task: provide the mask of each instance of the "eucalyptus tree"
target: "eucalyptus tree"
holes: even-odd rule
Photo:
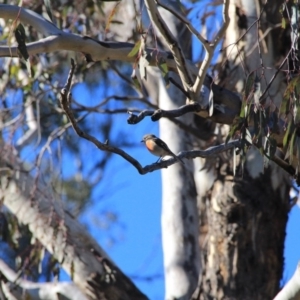
[[[11,213],[11,224],[23,223],[37,242],[34,249],[36,260],[30,264],[37,265],[46,250],[51,258],[70,275],[74,283],[66,289],[72,294],[66,294],[64,282],[55,290],[52,284],[37,284],[19,278],[3,259],[2,294],[14,293],[18,296],[24,288],[29,295],[37,291],[52,292],[52,297],[60,293],[71,299],[148,299],[123,273],[69,211],[70,207],[78,212],[89,198],[93,184],[80,173],[64,185],[70,188],[62,196],[59,183],[51,175],[56,165],[63,162],[61,153],[68,152],[80,159],[85,155],[77,142],[81,137],[104,153],[100,161],[95,162],[95,169],[99,166],[103,169],[113,153],[120,156],[141,176],[160,169],[162,173],[162,222],[166,299],[272,299],[278,291],[283,268],[283,248],[287,218],[291,205],[289,195],[292,179],[298,180],[299,147],[298,128],[298,9],[296,5],[277,1],[271,3],[224,0],[223,4],[201,2],[182,4],[170,1],[166,2],[147,0],[143,3],[124,1],[118,2],[89,2],[75,1],[72,5],[58,1],[52,3],[24,2],[22,7],[0,4],[0,14],[3,38],[0,48],[2,60],[1,111],[1,196],[4,205]],[[177,164],[174,158],[143,167],[139,161],[121,148],[131,142],[113,136],[114,116],[118,113],[129,113],[127,123],[134,126],[148,117],[159,122],[160,136],[186,164]],[[81,105],[72,95],[72,91],[82,80],[90,86],[100,84],[111,85],[111,71],[118,74],[124,94],[107,97],[96,106]],[[95,137],[87,119],[94,114],[101,114],[101,139]],[[193,39],[198,41],[199,61],[192,61],[191,46]],[[122,100],[122,108],[109,109],[106,105],[113,99]],[[29,147],[36,156],[28,161],[23,157]],[[10,237],[17,233],[6,226],[3,230]],[[11,238],[5,240],[9,246],[21,247]],[[188,18],[188,11],[195,12],[198,18]],[[74,186],[83,194],[71,193]],[[62,138],[66,140],[64,148],[60,147]],[[138,108],[129,108],[134,100]],[[105,119],[105,113],[113,116]]]

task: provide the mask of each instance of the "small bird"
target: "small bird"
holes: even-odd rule
[[[176,160],[182,162],[180,163],[184,164],[183,160],[181,159],[172,152],[164,141],[152,134],[145,134],[141,142],[144,142],[149,152],[156,156],[159,156],[158,162],[162,157],[167,156],[173,156]]]

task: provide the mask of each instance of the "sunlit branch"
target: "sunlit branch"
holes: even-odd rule
[[[184,24],[185,24],[189,31],[197,37],[204,47],[205,49],[208,48],[209,48],[209,43],[199,32],[191,23],[189,20],[188,20],[181,14],[170,6],[165,4],[161,3],[161,1],[156,0],[157,4],[165,9],[171,13],[175,16]]]
[[[152,22],[159,31],[164,38],[169,47],[170,50],[174,58],[176,65],[177,71],[179,75],[183,85],[185,91],[189,93],[190,97],[194,99],[194,96],[190,93],[193,80],[192,76],[189,69],[187,65],[187,60],[186,62],[185,56],[178,42],[164,21],[159,12],[157,8],[156,4],[154,0],[145,0],[145,4],[150,18]]]
[[[134,63],[137,57],[129,57],[128,55],[133,48],[135,44],[116,42],[103,42],[88,37],[84,37],[74,34],[65,32],[59,29],[53,24],[42,17],[26,9],[15,6],[2,4],[0,7],[0,18],[18,20],[23,23],[32,25],[40,32],[44,34],[53,34],[36,42],[26,44],[29,55],[33,55],[43,53],[48,53],[61,50],[73,51],[83,53],[88,58],[94,61],[115,60]],[[180,61],[175,60],[171,53],[148,48],[146,50],[150,66],[156,66],[158,61],[165,61],[169,70],[177,72],[177,67]],[[229,90],[213,85],[218,88],[217,95],[214,90],[214,102],[219,104],[228,99],[227,103],[234,103],[238,108],[240,105],[240,99]],[[16,46],[0,46],[0,57],[18,57],[18,50]],[[181,71],[185,78],[189,77],[189,72],[195,76],[198,72],[197,68],[190,60],[184,60],[183,68]],[[205,75],[204,85],[211,89],[211,85],[207,79]],[[199,114],[206,119],[208,114],[204,111]],[[198,97],[198,103],[202,103],[199,95]],[[181,50],[174,46],[176,51],[181,51]],[[236,99],[238,99],[239,104],[236,105]],[[184,56],[178,59],[184,59]]]
[[[0,266],[1,274],[5,279],[7,287],[10,291],[10,293],[19,299],[23,298],[40,299],[56,299],[59,295],[64,297],[64,299],[81,299],[83,300],[88,299],[78,288],[74,283],[70,282],[53,282],[49,283],[41,282],[35,282],[20,278],[19,274],[18,274],[13,270],[0,258]],[[3,282],[1,287],[3,290]]]
[[[210,45],[207,47],[206,43],[204,44],[202,43],[205,49],[205,56],[203,61],[199,69],[198,75],[193,86],[193,92],[197,95],[199,95],[200,91],[201,88],[204,83],[205,78],[207,71],[209,67],[214,54],[215,49],[221,39],[224,35],[227,28],[229,24],[230,19],[229,18],[229,0],[224,0],[223,7],[223,24]]]
[[[22,8],[17,6],[11,5],[0,4],[0,17],[6,19],[10,19],[19,21],[32,26],[34,28],[35,28],[41,33],[46,36],[49,35],[57,35],[61,34],[62,31],[58,28],[51,22],[31,10]]]

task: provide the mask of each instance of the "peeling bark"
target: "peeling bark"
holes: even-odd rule
[[[270,168],[254,179],[246,172],[242,179],[235,179],[228,174],[219,174],[208,197],[203,199],[207,221],[206,225],[206,243],[202,244],[203,258],[205,266],[202,276],[200,299],[255,299],[260,300],[272,299],[278,290],[284,263],[283,258],[285,230],[289,208],[289,179],[283,176],[280,187],[272,188],[272,172]]]
[[[284,263],[283,255],[286,224],[290,207],[289,198],[289,193],[291,182],[288,175],[272,163],[267,168],[263,169],[263,158],[257,150],[252,149],[247,154],[243,171],[239,162],[236,176],[234,176],[232,151],[225,153],[214,162],[207,163],[214,170],[215,180],[207,195],[202,193],[199,202],[201,218],[200,233],[200,244],[202,251],[203,272],[197,299],[226,299],[261,300],[272,299],[278,291]],[[226,87],[232,90],[243,92],[247,75],[252,71],[261,72],[261,57],[265,66],[274,66],[279,58],[277,51],[273,51],[271,35],[261,42],[261,55],[257,48],[252,49],[260,35],[256,28],[262,29],[266,15],[264,14],[261,20],[262,27],[253,26],[237,45],[227,48],[227,55],[223,57],[227,67],[219,70],[221,79]],[[248,1],[230,1],[230,23],[224,42],[225,46],[236,42],[249,27],[259,16],[261,8]],[[279,77],[270,91],[266,105],[278,104],[282,99],[283,81]],[[267,83],[276,70],[265,70],[264,75]],[[270,10],[270,5],[265,8],[266,13]],[[222,132],[226,137],[226,126]]]

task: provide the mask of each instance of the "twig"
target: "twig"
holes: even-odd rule
[[[180,90],[187,98],[189,97],[189,93],[184,90],[180,84],[175,81],[172,77],[170,77],[168,78],[170,82]]]
[[[207,116],[207,109],[201,107],[196,101],[196,103],[184,105],[176,109],[170,110],[166,110],[158,109],[154,111],[152,110],[144,110],[137,115],[136,115],[131,111],[127,111],[130,115],[127,120],[128,124],[136,124],[143,120],[146,116],[151,116],[152,121],[157,121],[163,117],[172,120],[172,119],[183,115],[187,113],[197,113],[201,116],[217,123],[224,124],[232,124],[233,121],[238,111],[234,111],[227,107],[215,104],[213,116]]]
[[[261,18],[263,14],[265,7],[265,5],[264,5],[261,10],[260,15],[247,29],[238,39],[236,42],[228,45],[222,49],[220,50],[222,51],[229,47],[230,46],[235,45],[241,41],[244,37],[251,29]]]
[[[149,15],[152,22],[156,27],[162,35],[167,43],[172,54],[173,55],[177,70],[183,85],[185,91],[189,93],[189,98],[195,100],[195,96],[191,94],[192,90],[191,89],[193,81],[189,68],[188,68],[185,56],[175,37],[171,32],[161,16],[158,10],[154,0],[145,0],[145,4]]]
[[[215,49],[221,39],[224,35],[227,28],[229,24],[230,19],[229,18],[229,0],[224,0],[223,7],[223,24],[221,28],[218,32],[214,39],[214,40],[209,46],[208,48],[206,44],[203,44],[203,45],[205,49],[205,57],[199,69],[198,75],[193,86],[193,91],[196,95],[200,95],[200,90],[204,82],[208,68],[209,68]]]
[[[61,50],[71,51],[83,53],[94,61],[104,61],[117,60],[125,62],[136,62],[136,57],[127,56],[135,45],[131,43],[111,42],[100,41],[84,36],[84,37],[70,33],[61,30],[39,15],[27,9],[21,8],[17,6],[0,4],[0,18],[9,19],[14,19],[19,15],[19,20],[23,23],[31,25],[44,35],[51,34],[51,35],[37,41],[26,44],[29,55],[33,55],[43,53],[48,53]],[[192,76],[197,76],[198,72],[198,68],[190,61],[183,58],[174,57],[170,52],[158,51],[157,49],[145,48],[150,66],[157,66],[158,62],[166,61],[169,71],[173,71],[177,72],[178,65],[181,65],[182,71],[192,74]],[[0,57],[18,57],[17,46],[0,46]],[[230,94],[232,94],[231,98],[237,96],[224,88],[218,87],[220,91],[217,97],[214,91],[214,102],[220,104]],[[195,95],[196,102],[201,103],[201,95]],[[211,89],[211,85],[204,81],[204,85]],[[173,52],[179,51],[176,44]],[[181,64],[181,58],[184,60],[184,64]],[[203,112],[202,117],[206,117]],[[194,81],[191,79],[191,83]]]
[[[129,102],[135,101],[140,102],[155,109],[159,108],[157,107],[158,106],[153,104],[145,98],[144,97],[132,96],[127,96],[111,95],[113,96],[109,96],[102,100],[99,104],[92,106],[86,106],[82,104],[77,102],[76,100],[72,99],[72,102],[77,106],[82,109],[90,111],[97,112],[99,108],[103,106],[112,100],[126,102],[128,101]]]
[[[296,171],[293,166],[292,166],[277,156],[275,155],[271,157],[267,156],[268,158],[269,159],[275,163],[282,169],[295,178],[298,184],[299,184],[299,179],[296,178]]]
[[[280,71],[281,71],[282,68],[288,59],[290,54],[292,50],[292,48],[291,48],[285,58],[282,62],[281,64],[271,79],[262,95],[260,97],[260,102],[262,102],[264,97],[270,88],[270,87]]]
[[[119,155],[132,164],[138,170],[140,174],[145,174],[143,169],[139,162],[129,155],[124,151],[116,147],[112,146],[107,143],[102,143],[94,137],[88,134],[81,130],[76,121],[72,111],[70,107],[71,98],[71,94],[70,90],[72,78],[75,68],[75,63],[73,59],[71,59],[71,69],[68,76],[67,83],[61,92],[61,97],[60,101],[63,109],[70,121],[75,132],[81,137],[91,142],[98,148],[101,150],[108,151]]]
[[[111,152],[119,155],[129,162],[137,169],[139,173],[143,175],[172,165],[178,161],[174,158],[166,160],[162,160],[158,163],[156,163],[142,167],[140,163],[135,159],[124,151],[116,147],[112,146],[107,143],[102,143],[94,137],[82,131],[78,125],[76,120],[70,107],[71,99],[71,92],[70,92],[72,80],[75,68],[75,63],[73,59],[71,61],[71,69],[69,73],[65,87],[62,89],[60,102],[62,107],[64,111],[68,117],[71,123],[73,128],[78,135],[94,144],[98,149],[105,151]],[[180,158],[186,158],[190,159],[198,157],[207,157],[212,156],[237,146],[241,143],[237,140],[225,144],[215,146],[205,150],[194,150],[182,152],[179,155]],[[194,105],[201,107],[197,104],[193,105],[186,105],[181,109],[185,110],[191,109]],[[175,115],[179,113],[174,110],[174,112],[166,112],[169,113],[173,113],[175,117]],[[153,114],[153,112],[149,110],[149,114]],[[164,114],[164,110],[159,113]]]
[[[209,43],[199,32],[191,23],[191,22],[171,7],[162,3],[158,0],[156,0],[156,3],[171,13],[179,19],[182,23],[186,25],[190,32],[196,36],[202,44],[203,44],[204,48],[209,47]]]
[[[157,121],[161,118],[163,117],[168,118],[175,118],[183,115],[190,112],[198,112],[202,110],[206,110],[207,109],[202,109],[200,105],[197,103],[193,104],[184,105],[176,109],[170,110],[166,110],[158,109],[154,111],[152,110],[144,110],[140,113],[137,115],[133,115],[132,111],[128,111],[129,115],[130,115],[127,120],[128,124],[132,124],[130,125],[136,124],[143,120],[146,116],[151,116],[152,121]]]

